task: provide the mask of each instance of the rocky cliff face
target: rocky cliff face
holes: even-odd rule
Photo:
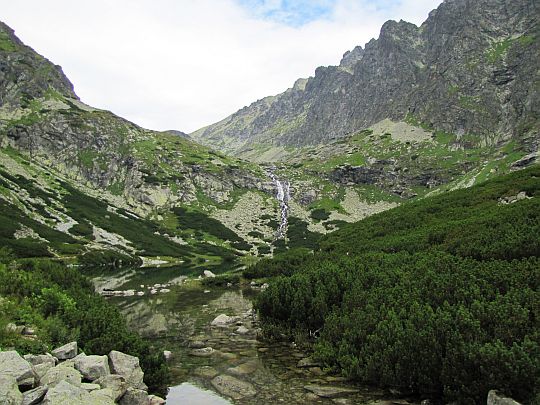
[[[358,47],[345,55],[339,66],[319,67],[312,78],[298,82],[294,87],[279,95],[258,101],[218,123],[192,133],[194,139],[217,145],[224,151],[246,152],[261,145],[284,146],[314,145],[350,135],[386,119],[409,122],[415,125],[456,135],[456,144],[461,147],[493,145],[516,138],[527,152],[538,151],[538,140],[540,99],[538,85],[540,81],[538,27],[539,3],[533,0],[445,0],[420,27],[403,21],[389,21],[383,25],[378,39],[370,41],[363,49]]]

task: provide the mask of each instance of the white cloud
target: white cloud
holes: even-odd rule
[[[377,8],[371,0],[337,0],[330,15],[298,27],[291,27],[275,21],[260,19],[233,0],[114,0],[94,0],[90,2],[63,0],[0,0],[3,21],[12,27],[23,41],[64,69],[82,100],[97,107],[108,109],[143,126],[154,129],[177,129],[189,132],[219,120],[240,108],[262,97],[281,92],[292,85],[297,78],[311,76],[317,66],[337,64],[344,52],[377,36],[381,25],[388,19],[404,19],[419,24],[442,0],[399,0],[384,8]]]

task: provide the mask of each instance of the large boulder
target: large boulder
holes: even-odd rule
[[[70,342],[52,351],[52,355],[58,359],[59,360],[65,360],[74,358],[77,354],[78,351],[77,342]]]
[[[48,354],[35,355],[31,354],[27,354],[23,356],[25,360],[29,362],[30,364],[34,366],[42,364],[50,364],[52,368],[56,365],[57,361],[57,359],[50,354],[46,353]]]
[[[90,399],[88,392],[80,387],[72,384],[65,380],[61,380],[53,387],[49,388],[42,403],[44,405],[77,405],[87,403]]]
[[[22,403],[23,397],[22,393],[19,391],[17,382],[16,378],[11,375],[4,374],[0,373],[0,403],[4,405],[19,405]]]
[[[138,389],[146,390],[147,386],[143,383],[144,373],[139,364],[139,359],[136,357],[128,355],[114,350],[109,353],[109,363],[110,369],[113,374],[117,374],[123,376],[129,386]]]
[[[101,377],[109,375],[110,373],[107,356],[90,355],[81,357],[76,360],[74,365],[75,369],[79,370],[85,380],[93,381]]]
[[[39,404],[46,394],[48,390],[48,386],[40,386],[36,388],[26,392],[24,392],[23,397],[22,405],[32,405]]]
[[[487,401],[487,405],[520,405],[520,403],[516,401],[511,398],[505,396],[501,393],[495,390],[491,390],[488,394]]]
[[[31,365],[15,351],[7,351],[5,352],[0,352],[0,375],[7,375],[15,378],[19,386],[33,386],[35,382],[35,375]]]
[[[93,382],[99,385],[101,389],[111,389],[113,394],[113,398],[116,402],[125,394],[128,388],[128,385],[125,378],[123,376],[116,374],[112,374],[101,377]]]
[[[148,395],[146,391],[133,388],[129,387],[124,395],[118,403],[121,405],[150,405],[150,400]]]
[[[227,375],[219,375],[210,381],[215,389],[220,393],[235,400],[239,400],[243,398],[256,396],[256,391],[252,384],[248,382],[240,380],[234,377]]]
[[[32,367],[36,377],[37,382],[38,381],[45,375],[48,370],[54,367],[55,366],[48,363],[43,363],[32,366]]]
[[[65,366],[61,364],[48,370],[45,374],[40,380],[39,385],[47,385],[50,387],[54,387],[59,383],[63,381],[68,382],[72,385],[79,387],[81,386],[82,375],[79,371],[71,367]]]

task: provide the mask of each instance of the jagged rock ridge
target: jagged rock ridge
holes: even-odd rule
[[[538,27],[539,3],[533,0],[518,0],[510,2],[503,0],[445,0],[420,27],[404,21],[389,21],[383,25],[379,38],[344,55],[341,65],[317,68],[314,77],[296,83],[294,87],[279,95],[260,100],[217,123],[190,134],[195,139],[226,151],[245,151],[261,145],[286,146],[312,145],[347,136],[388,118],[397,121],[403,121],[458,135],[461,146],[495,144],[512,138],[518,139],[528,153],[538,150],[538,118],[540,111],[540,96],[538,91],[540,58]]]

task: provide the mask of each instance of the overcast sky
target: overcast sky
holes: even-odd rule
[[[82,101],[94,106],[110,110],[144,127],[158,130],[175,129],[190,132],[215,122],[258,99],[279,93],[292,86],[296,78],[312,76],[317,66],[338,64],[343,53],[378,36],[381,25],[388,19],[404,19],[418,25],[426,19],[429,11],[437,7],[441,0],[113,0],[0,0],[1,19],[13,28],[23,41],[56,64],[61,65]]]

